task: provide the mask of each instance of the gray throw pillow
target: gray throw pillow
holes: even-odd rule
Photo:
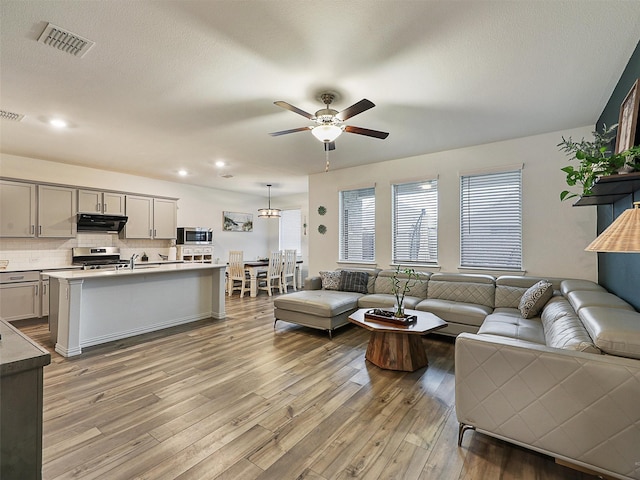
[[[523,318],[528,319],[537,316],[545,305],[553,296],[553,285],[545,280],[541,280],[527,290],[523,295],[519,303],[519,309]]]
[[[326,290],[339,290],[341,281],[341,271],[321,271],[320,274],[322,284],[322,288]]]
[[[368,293],[368,272],[349,271],[343,270],[341,275],[340,290],[347,292],[352,292],[361,293],[365,294]]]

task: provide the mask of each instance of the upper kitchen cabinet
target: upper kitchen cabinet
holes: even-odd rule
[[[153,215],[154,223],[153,238],[160,239],[175,239],[177,232],[177,201],[171,199],[153,198]]]
[[[125,195],[120,193],[96,191],[92,190],[78,190],[78,213],[98,213],[114,215],[125,215]]]
[[[73,188],[62,187],[47,185],[38,185],[38,231],[37,233],[39,237],[58,237],[67,238],[76,236],[76,200],[77,190]]]
[[[34,237],[36,233],[35,229],[36,221],[36,185],[27,183],[15,182],[2,180],[0,183],[0,237]]]
[[[134,238],[157,239],[175,239],[177,227],[177,201],[172,199],[155,198],[126,195],[126,213],[128,220],[124,230],[124,238],[130,239]]]

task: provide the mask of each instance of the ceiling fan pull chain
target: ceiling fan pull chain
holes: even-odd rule
[[[329,150],[325,150],[326,158],[325,174],[329,169]]]

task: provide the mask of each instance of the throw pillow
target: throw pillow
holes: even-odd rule
[[[368,291],[367,287],[368,283],[368,272],[348,271],[345,270],[341,272],[340,290],[348,292],[353,292],[366,294]]]
[[[340,290],[341,275],[342,271],[321,271],[320,274],[322,284],[322,288],[326,290]]]
[[[553,296],[553,285],[545,280],[541,280],[527,290],[523,295],[519,303],[519,309],[523,318],[527,319],[537,316],[544,306]]]

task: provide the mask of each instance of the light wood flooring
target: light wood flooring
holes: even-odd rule
[[[25,323],[19,328],[51,351],[52,363],[44,369],[44,426],[43,479],[190,479],[277,480],[368,479],[595,479],[554,463],[553,459],[474,432],[466,432],[462,448],[457,448],[457,424],[454,405],[453,340],[433,334],[424,338],[430,365],[411,374],[382,370],[364,360],[369,331],[350,325],[335,332],[333,341],[323,332],[280,322],[273,331],[273,301],[264,293],[255,298],[227,297],[227,319],[209,320],[88,349],[80,357],[65,359],[54,352],[45,323]]]

